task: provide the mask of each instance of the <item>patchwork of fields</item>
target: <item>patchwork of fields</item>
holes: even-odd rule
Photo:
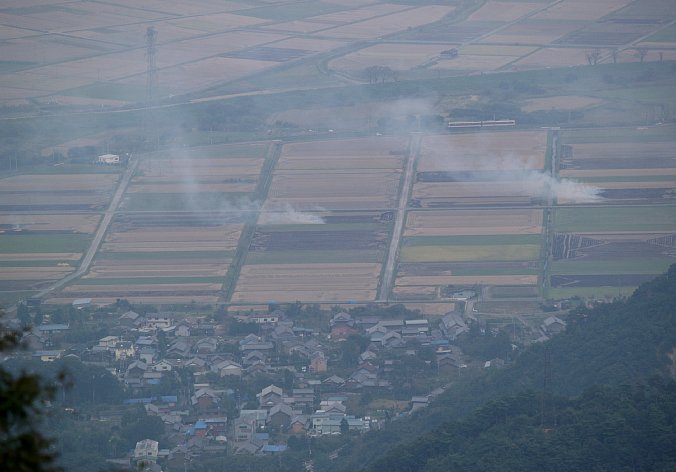
[[[448,302],[454,289],[489,286],[494,299],[534,300],[538,297],[613,296],[626,293],[676,262],[676,161],[673,157],[674,136],[670,127],[574,129],[559,131],[557,137],[545,130],[503,130],[406,137],[373,137],[287,143],[256,143],[184,149],[142,156],[88,271],[49,297],[50,302],[68,302],[81,297],[109,303],[119,298],[148,303],[228,302],[240,306],[278,302],[363,303],[384,299],[427,304]],[[14,175],[3,179],[0,191],[0,290],[6,298],[25,296],[76,271],[120,182],[120,171],[91,165],[88,172]],[[387,258],[393,240],[399,240],[394,260]]]
[[[83,253],[87,250],[105,210],[114,192],[119,173],[98,172],[93,165],[88,173],[68,174],[65,167],[58,168],[65,173],[33,174],[17,175],[0,179],[0,295],[9,300],[30,293],[66,276],[76,270]]]
[[[560,164],[560,176],[577,179],[595,187],[602,198],[600,206],[578,208],[574,206],[557,209],[555,213],[552,273],[550,277],[551,295],[558,297],[573,295],[601,295],[614,296],[629,293],[639,284],[665,271],[669,265],[676,262],[676,164],[673,153],[676,142],[672,128],[656,128],[639,129],[573,130],[562,133],[563,155]]]

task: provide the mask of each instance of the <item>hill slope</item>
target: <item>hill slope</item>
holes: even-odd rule
[[[535,346],[523,353],[510,368],[480,375],[455,384],[438,401],[409,420],[398,421],[382,431],[369,434],[357,444],[353,444],[331,469],[340,471],[357,470],[389,470],[391,457],[382,459],[389,450],[398,461],[421,443],[415,439],[439,427],[430,435],[449,434],[445,423],[465,417],[478,407],[501,397],[542,390],[545,348],[551,351],[552,393],[559,396],[580,395],[584,390],[596,385],[640,384],[655,376],[668,377],[673,373],[673,362],[669,355],[676,346],[676,264],[667,273],[640,287],[627,301],[598,306],[592,310],[581,313],[570,322],[567,331],[544,344]],[[531,420],[525,424],[533,428],[536,412],[531,410]],[[540,402],[536,400],[530,408],[537,408]],[[400,470],[425,470],[429,469],[409,468]]]

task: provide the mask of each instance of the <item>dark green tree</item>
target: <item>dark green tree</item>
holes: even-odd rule
[[[54,397],[57,385],[45,381],[38,375],[25,372],[13,373],[0,366],[0,463],[3,470],[18,472],[55,472],[63,470],[54,464],[56,456],[52,449],[52,441],[43,435],[38,428],[41,416],[47,403]],[[0,326],[0,332],[4,333],[0,338],[0,352],[4,353],[18,349],[20,333]],[[65,383],[64,374],[60,374],[56,381]]]

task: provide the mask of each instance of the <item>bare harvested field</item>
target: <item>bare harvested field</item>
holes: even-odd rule
[[[501,1],[489,0],[478,10],[470,15],[467,20],[470,21],[495,21],[508,22],[513,21],[544,6],[542,2],[506,1]]]
[[[348,72],[359,72],[366,68],[375,64],[389,67],[395,70],[407,70],[413,68],[438,56],[442,50],[449,49],[449,45],[403,44],[379,44],[362,49],[330,62],[329,65],[332,69]]]
[[[418,172],[429,171],[475,171],[488,169],[506,171],[510,170],[543,169],[546,151],[547,135],[546,131],[514,131],[512,132],[480,132],[464,134],[436,136],[426,136],[422,143],[417,168]]]
[[[631,0],[596,0],[592,2],[584,0],[564,0],[563,2],[555,4],[544,11],[534,15],[532,19],[571,20],[581,20],[592,21],[604,16],[611,12],[631,3]]]
[[[326,156],[327,159],[331,159],[331,156],[345,156],[354,155],[356,159],[360,156],[390,156],[394,150],[398,155],[407,149],[408,139],[399,137],[380,137],[376,138],[364,138],[324,141],[316,141],[301,143],[293,143],[285,145],[280,160],[280,164],[286,159],[291,157],[296,158],[315,158],[318,156]]]
[[[102,246],[102,251],[121,252],[152,252],[175,251],[224,251],[236,249],[243,225],[223,225],[216,227],[205,227],[199,228],[191,227],[164,227],[159,229],[145,228],[130,228],[111,232],[107,237]]]
[[[282,302],[304,301],[361,300],[374,300],[376,293],[381,265],[373,263],[353,263],[349,264],[333,263],[323,264],[275,264],[245,265],[242,269],[232,300],[234,303],[275,301]]]
[[[0,281],[13,281],[36,280],[58,280],[74,270],[75,268],[67,265],[65,266],[43,267],[0,267]]]
[[[579,21],[547,20],[537,20],[527,19],[519,22],[501,30],[482,39],[479,43],[502,44],[511,44],[515,43],[545,45],[583,26],[585,22]]]
[[[78,261],[81,257],[82,253],[56,253],[43,252],[39,253],[0,253],[0,261],[73,261]]]
[[[112,296],[112,294],[126,294],[126,293],[139,295],[144,293],[157,294],[166,293],[170,296],[187,295],[194,293],[197,295],[204,294],[202,292],[218,292],[221,288],[223,284],[215,283],[196,283],[164,284],[160,283],[154,284],[147,284],[131,283],[129,284],[117,284],[113,285],[99,284],[77,284],[69,286],[62,291],[65,293],[91,294],[93,296]]]
[[[656,176],[672,176],[676,175],[676,168],[650,168],[646,169],[600,169],[594,170],[586,169],[582,170],[576,169],[565,169],[560,172],[560,176],[568,178],[584,178],[592,180],[596,177],[598,178],[607,177],[633,177]]]
[[[461,285],[472,285],[476,284],[485,285],[533,285],[537,284],[538,277],[534,275],[502,275],[454,276],[451,275],[447,276],[437,276],[399,277],[396,282],[397,286],[420,286]]]
[[[0,180],[0,187],[2,192],[54,192],[75,190],[86,191],[111,191],[119,176],[115,174],[75,174],[71,175],[65,174],[36,175],[19,175],[5,178]]]
[[[0,214],[0,230],[15,230],[30,231],[31,233],[49,231],[66,231],[82,233],[93,233],[97,227],[101,217],[98,215],[78,215],[68,214],[64,215],[44,214]]]
[[[438,5],[425,6],[409,10],[367,20],[323,31],[322,34],[330,37],[356,39],[374,39],[440,20],[446,15],[453,11],[455,7],[451,7]]]
[[[300,209],[313,209],[322,208],[331,210],[352,209],[388,209],[395,206],[400,177],[400,172],[382,172],[369,174],[357,171],[351,172],[334,172],[330,174],[323,172],[305,172],[301,174],[275,176],[265,205],[265,209],[273,209],[286,204],[290,204]]]
[[[304,211],[321,208],[332,210],[346,209],[365,210],[392,208],[396,202],[403,163],[403,156],[406,151],[406,141],[402,139],[382,139],[372,138],[340,141],[326,141],[285,145],[274,175],[264,209],[274,210],[289,204]]]
[[[512,64],[512,68],[516,70],[535,69],[541,68],[570,66],[583,65],[588,64],[586,55],[590,50],[587,48],[555,48],[547,47],[539,50],[534,53],[523,58]]]
[[[377,16],[385,15],[407,9],[407,5],[385,4],[378,4],[362,8],[350,10],[346,10],[328,14],[321,15],[309,18],[308,21],[314,21],[338,25],[356,22],[368,19]]]
[[[526,209],[506,209],[502,210],[449,210],[427,211],[409,211],[404,236],[442,236],[465,235],[500,234],[539,234],[542,230],[542,210]]]
[[[416,183],[412,198],[423,201],[430,200],[449,199],[455,202],[500,201],[522,201],[522,197],[535,197],[546,194],[544,183],[540,184],[516,180],[512,181],[506,180],[501,180],[498,185],[489,185],[489,181],[479,181],[470,182],[436,183]]]
[[[604,99],[582,96],[569,96],[558,96],[541,98],[526,100],[521,108],[525,112],[531,113],[530,112],[542,110],[573,110],[592,107],[605,103]]]
[[[435,69],[466,70],[473,71],[489,71],[496,70],[518,59],[521,56],[493,55],[484,55],[468,54],[461,51],[457,58],[449,59],[440,59],[430,68]]]

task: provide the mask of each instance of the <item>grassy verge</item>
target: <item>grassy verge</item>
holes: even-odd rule
[[[674,261],[666,258],[662,259],[652,258],[625,258],[618,254],[618,259],[614,260],[573,260],[555,261],[552,265],[551,273],[555,275],[564,275],[568,274],[577,275],[601,275],[624,274],[657,274],[665,272]]]

